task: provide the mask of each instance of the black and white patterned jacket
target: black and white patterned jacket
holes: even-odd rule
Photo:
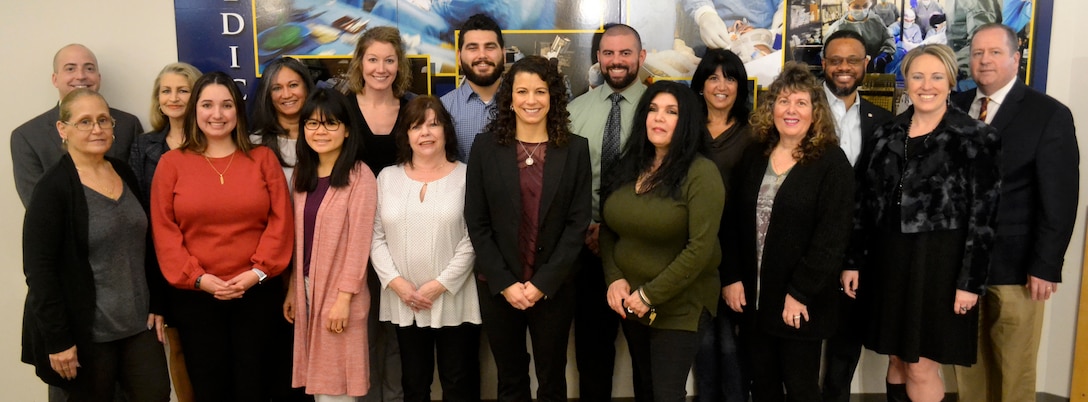
[[[904,157],[905,143],[914,111],[913,107],[876,130],[873,154],[859,187],[855,220],[855,235],[846,269],[864,269],[869,246],[891,208],[899,208],[900,228],[904,234],[953,229],[967,229],[962,266],[957,278],[957,289],[983,294],[990,263],[990,253],[995,237],[996,215],[1001,183],[999,170],[1000,140],[995,129],[950,106],[940,124],[922,143],[922,149],[908,160]]]

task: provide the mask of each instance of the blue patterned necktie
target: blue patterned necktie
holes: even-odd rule
[[[619,93],[613,93],[608,97],[612,102],[611,109],[605,126],[604,135],[602,140],[601,163],[601,177],[605,177],[607,173],[618,158],[620,153],[620,136],[621,124],[620,120],[621,116],[620,103],[625,98]]]

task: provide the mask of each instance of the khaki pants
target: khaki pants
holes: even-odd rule
[[[980,300],[980,319],[977,363],[970,367],[955,366],[960,402],[1035,402],[1036,366],[1041,335],[1045,302],[1032,301],[1029,289],[1021,285],[990,286]]]

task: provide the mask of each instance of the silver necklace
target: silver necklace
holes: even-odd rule
[[[543,143],[538,143],[531,152],[524,146],[524,142],[518,141],[519,144],[523,150],[527,153],[527,157],[524,161],[527,166],[532,166],[535,162],[533,156],[535,152]]]

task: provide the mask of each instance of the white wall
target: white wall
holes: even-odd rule
[[[21,235],[23,208],[14,189],[10,155],[10,133],[15,127],[49,109],[58,101],[58,94],[50,80],[52,57],[60,47],[73,42],[84,43],[97,54],[103,78],[101,91],[111,105],[141,117],[146,128],[152,82],[159,69],[177,57],[173,1],[104,0],[92,1],[62,0],[4,1],[0,9],[0,75],[0,87],[5,89],[0,99],[0,205],[0,284],[0,345],[0,388],[4,391],[0,399],[11,401],[46,401],[46,386],[34,375],[32,367],[19,361],[22,308],[26,290],[21,261]]]
[[[65,44],[76,42],[85,44],[97,54],[103,77],[102,92],[112,105],[141,117],[146,126],[151,84],[160,67],[177,59],[173,1],[101,0],[91,2],[71,0],[39,0],[35,1],[5,1],[0,16],[0,56],[4,59],[0,68],[0,88],[6,89],[0,97],[0,203],[0,256],[4,256],[0,270],[0,283],[7,284],[0,295],[0,362],[0,389],[4,390],[3,400],[45,401],[45,387],[33,374],[31,367],[19,362],[19,353],[22,307],[26,289],[21,269],[21,230],[23,209],[14,190],[8,136],[16,126],[50,108],[57,100],[57,91],[50,85],[51,60],[54,52]],[[1088,174],[1081,174],[1081,214],[1071,248],[1066,257],[1065,283],[1048,306],[1038,377],[1040,391],[1069,397],[1074,336],[1084,239],[1083,205],[1088,197]],[[1056,0],[1048,93],[1070,106],[1077,122],[1088,122],[1088,99],[1074,98],[1073,94],[1088,94],[1088,80],[1074,76],[1073,65],[1088,66],[1088,52],[1076,42],[1078,16],[1088,15],[1088,2]],[[858,375],[855,392],[883,393],[884,358],[867,352]],[[628,358],[618,361],[617,395],[630,395]],[[1081,129],[1081,158],[1088,161],[1088,131]],[[573,361],[568,370],[575,390]],[[485,388],[485,396],[495,394],[491,385]],[[494,376],[490,366],[483,375]]]
[[[1088,197],[1088,121],[1088,100],[1084,96],[1088,91],[1088,82],[1084,75],[1084,67],[1088,65],[1088,52],[1078,38],[1084,29],[1082,16],[1088,15],[1088,1],[1055,0],[1053,29],[1049,64],[1048,93],[1071,108],[1078,130],[1078,140],[1081,157],[1080,205],[1076,228],[1069,249],[1066,254],[1062,285],[1059,292],[1048,304],[1037,376],[1039,390],[1066,397],[1070,396],[1078,302],[1081,296],[1079,287],[1083,273],[1081,269],[1084,257],[1086,201]]]

